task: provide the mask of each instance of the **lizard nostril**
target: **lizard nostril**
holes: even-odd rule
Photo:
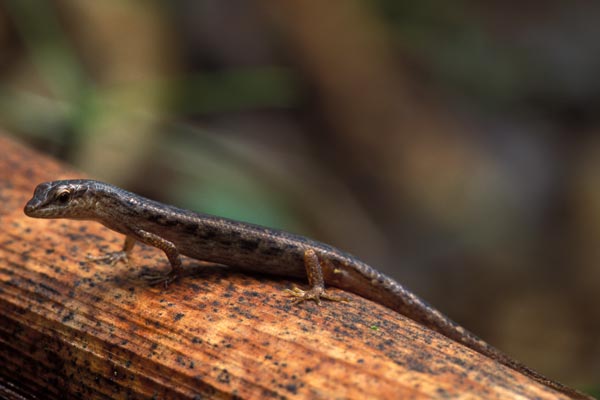
[[[24,208],[24,213],[29,216],[36,217],[35,212],[40,209],[40,207],[42,203],[42,201],[35,197],[28,201]]]

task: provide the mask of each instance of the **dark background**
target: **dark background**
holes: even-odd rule
[[[0,1],[0,128],[96,177],[160,200],[189,208],[302,233],[345,249],[399,280],[457,321],[516,358],[558,380],[600,394],[600,2],[588,1],[356,1],[242,0],[218,1]]]

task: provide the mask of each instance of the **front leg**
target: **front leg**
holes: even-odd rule
[[[146,274],[141,277],[146,280],[151,284],[164,283],[165,288],[182,274],[181,261],[178,249],[173,243],[155,234],[139,229],[133,231],[137,240],[162,250],[166,255],[170,263],[171,269],[167,274]]]
[[[325,289],[322,269],[317,253],[312,249],[307,249],[304,254],[304,261],[310,289],[305,291],[295,286],[292,290],[287,289],[286,292],[290,297],[296,297],[295,303],[302,302],[308,300],[312,300],[319,304],[321,298],[333,301],[349,301],[346,297],[331,294]]]

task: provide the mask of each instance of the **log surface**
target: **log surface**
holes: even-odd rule
[[[508,399],[521,398],[558,399],[566,397],[417,324],[403,316],[370,301],[351,295],[351,303],[295,304],[281,293],[285,288],[306,284],[263,276],[250,276],[230,268],[210,266],[185,257],[183,266],[194,274],[174,282],[167,288],[149,285],[138,276],[143,270],[168,269],[167,260],[159,250],[141,246],[135,248],[130,264],[109,265],[88,261],[85,256],[120,249],[124,238],[96,223],[82,221],[30,219],[23,214],[23,207],[38,183],[49,180],[84,177],[57,162],[0,135],[0,393],[12,398],[47,398],[84,397],[88,399],[115,398],[383,398],[465,398]]]

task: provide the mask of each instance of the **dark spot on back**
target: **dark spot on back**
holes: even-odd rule
[[[298,245],[287,243],[284,248],[285,248],[286,251],[291,252],[297,252],[299,249]]]
[[[198,233],[198,234],[201,238],[209,240],[215,238],[217,235],[217,231],[214,227],[208,226],[203,226]]]
[[[151,213],[147,213],[146,216],[147,220],[151,222],[161,223],[160,222],[161,216],[157,214]]]
[[[268,246],[270,247],[263,248],[261,249],[261,253],[265,255],[276,257],[282,254],[284,251],[283,249],[277,246]]]
[[[243,239],[239,240],[239,245],[240,249],[248,251],[254,251],[258,248],[259,244],[260,243],[256,240]]]
[[[169,227],[178,225],[180,223],[175,219],[171,219],[167,218],[163,220],[162,223],[163,226],[169,226]]]
[[[192,222],[188,222],[184,224],[184,229],[186,233],[191,234],[195,234],[199,228],[197,223]]]

